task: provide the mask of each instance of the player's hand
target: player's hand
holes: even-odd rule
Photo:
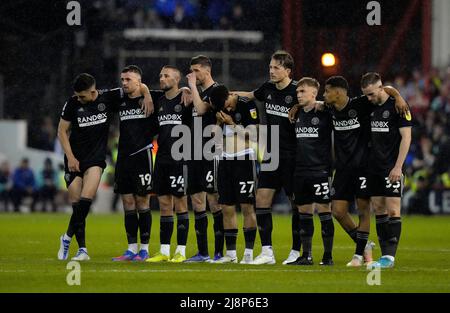
[[[222,111],[219,111],[218,114],[220,114],[221,118],[223,122],[224,123],[228,125],[233,125],[235,124],[231,116]]]
[[[187,87],[183,87],[179,89],[182,91],[181,100],[180,104],[184,104],[185,107],[189,106],[193,101],[192,93],[190,89]]]
[[[70,172],[80,172],[79,163],[79,161],[75,158],[68,158],[68,167]]]
[[[410,109],[409,111],[409,107],[405,100],[401,97],[397,98],[396,99],[395,104],[395,108],[398,114],[400,114],[400,116],[404,117],[408,116]]]
[[[147,116],[148,116],[154,112],[154,105],[151,96],[144,96],[144,98],[142,102],[140,103],[141,105],[141,110],[145,112],[143,113]]]
[[[296,105],[292,107],[289,111],[288,116],[289,120],[291,123],[295,123],[297,114],[300,107],[299,105]]]
[[[188,85],[191,89],[196,88],[197,88],[196,81],[197,81],[196,76],[194,72],[192,72],[187,75],[186,76],[188,83]]]
[[[316,113],[318,111],[323,111],[325,109],[325,105],[324,101],[316,101],[315,104],[315,109]]]
[[[402,169],[398,167],[394,167],[390,172],[389,175],[389,179],[391,183],[396,182],[398,182],[401,178],[402,173]]]

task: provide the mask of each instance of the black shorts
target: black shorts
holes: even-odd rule
[[[153,191],[159,196],[168,195],[172,195],[178,197],[182,197],[186,195],[186,186],[185,182],[187,177],[187,167],[184,162],[174,161],[160,160],[156,156],[154,175],[154,186]]]
[[[65,173],[64,178],[66,185],[67,189],[76,177],[81,177],[82,179],[86,170],[92,167],[97,166],[104,170],[106,166],[106,162],[104,160],[102,161],[79,161],[80,172],[70,172],[68,166],[68,160],[65,154],[64,157],[64,165]]]
[[[389,173],[379,173],[381,174],[370,173],[368,179],[368,184],[369,192],[370,196],[389,197],[402,197],[403,193],[404,181],[404,177],[402,174],[400,181],[394,183],[390,182],[389,177]]]
[[[252,160],[229,160],[225,159],[220,161],[218,171],[218,192],[219,194],[218,203],[225,205],[236,205],[241,203],[248,204],[254,204],[256,192],[256,161]]]
[[[258,183],[258,188],[274,189],[278,191],[282,188],[284,188],[285,192],[288,197],[292,197],[293,193],[293,179],[295,167],[295,156],[287,158],[280,158],[278,168],[274,171],[265,171],[261,170],[259,174]]]
[[[217,179],[218,159],[216,158],[210,161],[204,160],[194,160],[188,162],[188,187],[187,191],[189,195],[195,194],[201,192],[213,193],[217,193]]]
[[[368,187],[368,181],[367,172],[364,170],[353,169],[351,170],[341,170],[337,169],[332,181],[331,194],[332,200],[342,200],[352,202],[355,198],[368,199],[370,198]]]
[[[303,205],[315,203],[320,203],[325,204],[331,201],[330,191],[331,179],[328,175],[316,176],[311,176],[311,174],[305,173],[305,175],[301,174],[294,176],[294,200],[296,205]]]
[[[117,162],[115,169],[115,177],[114,192],[121,194],[136,194],[134,195],[144,196],[152,192],[153,182],[153,165],[151,149],[148,149],[129,156],[119,156]]]

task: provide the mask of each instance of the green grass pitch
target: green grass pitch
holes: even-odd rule
[[[346,268],[345,264],[349,261],[354,251],[354,245],[335,220],[334,267],[322,267],[318,265],[322,255],[319,217],[315,216],[315,235],[313,245],[313,254],[315,265],[307,267],[280,265],[289,252],[291,245],[290,216],[274,215],[273,242],[277,261],[276,265],[257,266],[234,264],[155,264],[131,262],[123,263],[112,263],[111,258],[121,254],[126,248],[122,214],[100,215],[89,215],[87,223],[87,244],[91,260],[81,264],[81,286],[69,286],[66,282],[66,276],[69,272],[66,261],[57,261],[56,256],[59,245],[59,237],[66,229],[69,216],[64,214],[36,214],[32,215],[0,214],[0,292],[160,292],[164,293],[207,292],[234,292],[251,293],[282,292],[286,293],[321,292],[450,292],[450,216],[429,217],[409,216],[403,217],[403,230],[395,268],[381,271],[381,285],[369,286],[366,281],[368,270],[361,268]],[[159,215],[153,212],[153,223],[150,246],[150,254],[154,254],[159,248]],[[186,255],[193,255],[196,251],[195,231],[192,218]],[[242,257],[244,246],[243,235],[241,229],[238,236],[238,258]],[[212,219],[209,215],[209,230],[210,252],[213,251]],[[70,256],[74,256],[77,246],[75,241],[71,245]],[[255,247],[255,257],[260,251],[258,235]],[[172,254],[175,248],[176,232],[175,228],[172,243]],[[370,238],[376,242],[374,222]],[[379,258],[380,252],[378,244],[373,255]]]

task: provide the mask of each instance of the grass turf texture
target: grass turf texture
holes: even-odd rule
[[[354,250],[354,245],[335,220],[334,266],[324,267],[318,265],[323,252],[319,218],[315,216],[315,234],[313,244],[314,266],[285,266],[280,264],[287,256],[291,247],[291,216],[275,215],[273,240],[277,264],[260,266],[233,264],[173,264],[165,263],[155,264],[132,262],[120,263],[111,261],[112,257],[119,255],[127,248],[122,214],[104,215],[89,215],[87,222],[87,244],[91,260],[81,264],[81,286],[67,286],[66,277],[69,271],[66,267],[67,261],[57,261],[56,256],[59,246],[59,237],[66,229],[70,215],[60,214],[36,214],[30,215],[0,214],[0,292],[169,292],[173,293],[196,292],[283,292],[287,293],[310,292],[450,292],[450,241],[450,216],[432,217],[403,217],[403,229],[395,268],[381,271],[381,285],[370,286],[365,282],[368,271],[364,268],[346,268],[345,264],[350,260]],[[150,246],[151,256],[159,249],[159,215],[153,212],[153,223]],[[197,252],[193,219],[192,214],[187,250],[188,257]],[[238,258],[243,256],[244,240],[241,228],[238,237]],[[212,218],[209,214],[209,250],[213,252]],[[373,220],[371,238],[377,243],[374,253],[376,259],[380,254]],[[73,240],[70,251],[70,257],[74,256],[78,244]],[[172,254],[176,245],[176,223],[172,240]],[[257,236],[255,256],[260,252],[259,236]],[[239,215],[240,229],[243,218]]]

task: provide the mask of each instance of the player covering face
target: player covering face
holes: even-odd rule
[[[243,228],[245,243],[245,252],[240,264],[253,264],[253,250],[256,233],[256,217],[254,207],[256,176],[256,154],[250,142],[255,142],[257,137],[257,126],[259,120],[256,106],[254,102],[236,95],[230,95],[226,86],[219,85],[212,90],[211,97],[211,102],[218,111],[216,114],[218,126],[222,127],[222,157],[219,163],[218,180],[219,202],[222,208],[224,217],[224,229],[227,252],[225,256],[216,261],[216,263],[237,263],[236,246],[238,231],[236,208],[238,204],[243,212],[244,221]]]

